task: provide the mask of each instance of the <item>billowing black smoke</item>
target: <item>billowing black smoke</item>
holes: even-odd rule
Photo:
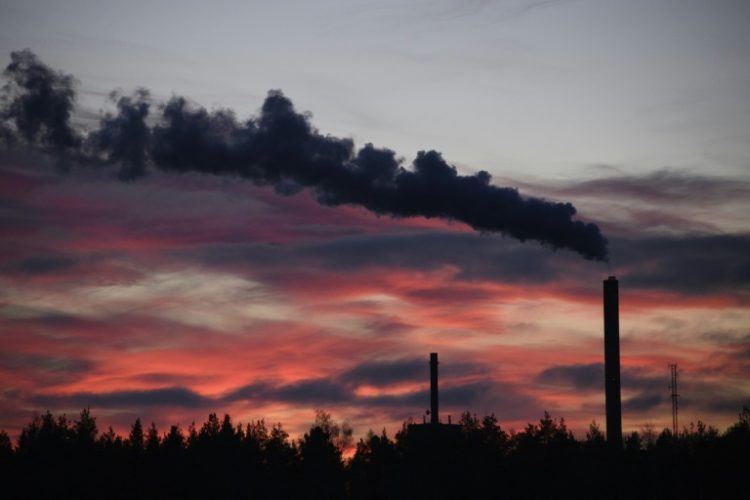
[[[80,147],[81,140],[69,123],[75,100],[74,82],[73,77],[53,70],[38,61],[34,54],[28,50],[11,53],[11,61],[3,72],[7,82],[3,89],[3,108],[0,114],[4,122],[11,121],[15,126],[15,132],[2,123],[2,140],[11,143],[16,142],[18,136],[29,143],[56,150],[62,150]]]
[[[145,90],[118,99],[116,114],[103,117],[97,130],[84,135],[71,127],[70,118],[76,100],[73,77],[55,71],[40,62],[31,51],[13,52],[4,74],[9,83],[5,85],[0,138],[6,145],[21,144],[42,149],[80,162],[119,165],[121,180],[132,180],[144,175],[149,167],[178,172],[194,171],[217,175],[235,175],[250,179],[261,185],[272,185],[280,194],[291,194],[308,187],[320,203],[326,205],[360,205],[379,215],[436,217],[461,221],[482,232],[499,232],[522,240],[536,240],[553,248],[570,248],[588,259],[607,260],[607,242],[596,225],[573,220],[576,210],[570,203],[555,203],[533,198],[522,198],[516,189],[492,186],[488,172],[463,177],[435,151],[420,151],[409,169],[404,167],[393,151],[368,144],[357,150],[351,140],[320,134],[310,123],[308,116],[296,112],[291,101],[279,91],[270,91],[257,118],[239,122],[231,111],[209,111],[190,104],[183,97],[174,97],[158,107],[157,117],[151,114],[152,102]]]

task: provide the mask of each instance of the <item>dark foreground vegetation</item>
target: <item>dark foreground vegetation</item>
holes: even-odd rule
[[[292,441],[279,423],[269,427],[262,421],[235,426],[228,415],[221,420],[213,413],[199,428],[192,424],[185,432],[177,425],[162,434],[152,425],[145,429],[138,419],[125,439],[110,429],[100,434],[94,417],[85,409],[75,422],[49,413],[34,418],[23,430],[15,447],[6,433],[0,433],[0,495],[4,498],[174,498],[325,499],[618,498],[750,498],[750,409],[744,407],[737,422],[723,433],[702,423],[691,425],[675,436],[668,429],[658,433],[648,430],[626,436],[623,450],[610,450],[597,426],[593,423],[584,440],[576,440],[563,421],[548,416],[516,433],[504,432],[493,415],[479,419],[466,412],[454,432],[433,434],[407,424],[393,438],[372,432],[358,442],[351,458],[344,460],[341,455],[351,444],[351,430],[334,422],[330,416],[320,411],[310,430],[299,441]]]

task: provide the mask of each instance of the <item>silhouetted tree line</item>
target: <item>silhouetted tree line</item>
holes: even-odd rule
[[[750,493],[750,409],[744,407],[737,422],[722,433],[698,421],[675,435],[666,429],[659,433],[650,428],[627,435],[622,450],[611,450],[595,422],[583,440],[575,439],[562,418],[556,420],[545,413],[542,419],[518,432],[505,432],[493,414],[480,419],[468,412],[445,434],[406,422],[394,438],[371,431],[352,448],[352,431],[346,424],[338,425],[326,412],[318,411],[314,425],[298,441],[291,440],[280,424],[268,426],[263,420],[236,426],[227,414],[221,419],[213,412],[201,426],[191,425],[185,430],[176,424],[161,434],[153,423],[146,429],[138,418],[125,439],[110,428],[101,433],[87,408],[76,421],[48,413],[35,417],[22,431],[15,447],[6,433],[0,431],[0,497],[5,498],[149,498],[350,499],[595,498],[747,498]],[[347,459],[342,458],[346,450],[355,452]]]

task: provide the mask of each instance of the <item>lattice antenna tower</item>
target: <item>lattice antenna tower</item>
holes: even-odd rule
[[[677,437],[678,429],[678,401],[679,395],[677,391],[677,387],[678,369],[677,364],[669,364],[671,379],[670,385],[669,387],[671,391],[672,413],[672,424],[673,436]]]

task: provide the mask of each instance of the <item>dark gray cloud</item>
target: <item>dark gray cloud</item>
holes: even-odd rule
[[[283,245],[261,244],[211,245],[195,251],[176,252],[174,256],[182,256],[221,266],[237,264],[265,269],[293,266],[344,273],[370,267],[430,270],[448,265],[458,268],[460,279],[477,280],[498,280],[514,283],[532,282],[543,283],[555,281],[568,266],[556,266],[554,261],[544,249],[525,246],[499,236],[441,231],[420,231],[411,233],[349,236],[324,241],[295,243],[290,241]],[[559,255],[559,260],[567,263],[575,269],[579,262],[570,255]],[[417,292],[417,299],[434,299],[441,292]]]
[[[716,396],[708,395],[707,397],[699,399],[695,398],[683,398],[680,403],[682,407],[691,408],[695,408],[702,411],[717,412],[727,414],[737,414],[741,411],[743,407],[750,407],[750,393],[738,394],[730,396],[720,395]]]
[[[526,418],[531,414],[540,414],[544,408],[541,403],[512,385],[500,382],[494,382],[487,380],[476,381],[453,385],[441,385],[440,392],[440,404],[442,419],[447,419],[446,415],[452,414],[456,418],[464,411],[470,411],[480,415],[494,413],[501,419],[513,419]],[[431,397],[427,389],[396,395],[384,395],[372,396],[358,399],[355,403],[365,407],[391,409],[400,417],[409,416],[419,419],[429,407]],[[403,410],[411,410],[410,414]]]
[[[272,401],[289,403],[312,404],[322,405],[339,403],[351,400],[353,396],[347,388],[332,380],[322,378],[303,380],[288,384],[274,384],[267,382],[255,382],[233,390],[222,398],[226,401],[246,400],[251,401]]]
[[[374,361],[362,363],[332,378],[307,379],[287,384],[281,384],[264,381],[255,382],[236,389],[221,398],[226,401],[270,401],[305,404],[334,404],[343,403],[366,407],[404,407],[429,405],[429,391],[425,389],[394,395],[366,396],[357,396],[355,392],[357,387],[364,385],[387,386],[403,382],[426,383],[429,379],[429,365],[424,359],[404,359],[391,361]],[[447,405],[462,405],[481,398],[482,394],[487,390],[489,382],[482,381],[455,384],[448,382],[441,390],[441,401]],[[479,374],[484,372],[483,367],[466,364],[451,364],[441,370],[441,379],[445,382],[454,377],[469,374]]]
[[[97,408],[126,410],[171,407],[194,409],[208,408],[233,402],[262,403],[274,402],[295,405],[308,405],[322,407],[345,405],[363,409],[374,408],[417,417],[429,406],[430,397],[428,388],[403,393],[368,396],[356,395],[358,385],[383,381],[387,383],[401,380],[427,383],[427,370],[420,374],[413,360],[398,363],[365,363],[343,373],[337,378],[325,378],[305,379],[290,383],[267,381],[256,381],[216,397],[202,395],[188,388],[177,386],[146,390],[128,390],[97,393],[91,392],[79,392],[65,395],[39,394],[28,397],[27,403],[41,409]],[[441,370],[444,375],[440,390],[440,403],[445,412],[453,411],[454,415],[469,409],[482,413],[494,412],[506,418],[520,418],[532,411],[539,412],[542,408],[535,400],[514,386],[485,379],[451,383],[451,378],[457,374],[479,374],[483,368],[472,367],[467,364]],[[390,375],[385,370],[389,367],[396,367]]]
[[[405,332],[411,330],[414,326],[398,318],[387,316],[376,316],[375,319],[369,320],[365,323],[365,328],[369,331],[378,334],[396,334]]]
[[[450,407],[463,409],[474,408],[491,394],[492,385],[488,380],[441,387],[439,397],[441,407]],[[378,407],[403,407],[428,408],[430,404],[430,393],[428,389],[400,394],[371,396],[358,398],[355,402],[363,406]]]
[[[644,175],[618,175],[599,179],[589,180],[550,189],[555,194],[567,196],[592,195],[610,198],[644,201],[656,205],[673,205],[677,203],[687,203],[693,206],[705,206],[735,200],[746,201],[750,195],[750,184],[746,179],[709,177],[671,169],[663,169]]]
[[[340,377],[343,382],[351,384],[365,384],[381,386],[408,381],[413,381],[426,380],[429,375],[429,364],[423,359],[403,359],[405,360],[383,361],[371,361],[360,364],[344,372]]]
[[[470,408],[474,407],[488,396],[493,391],[493,384],[489,381],[480,381],[442,388],[439,395],[441,404],[446,406],[466,408]]]
[[[32,275],[41,275],[54,274],[70,270],[77,265],[77,260],[69,256],[58,254],[49,254],[45,255],[39,255],[28,257],[4,266],[4,272],[17,272]]]
[[[41,372],[61,377],[65,375],[74,375],[89,371],[94,367],[94,363],[88,360],[73,357],[57,356],[52,356],[36,354],[16,353],[0,352],[0,367],[10,370],[23,370],[30,369],[37,373]]]
[[[648,411],[659,406],[666,398],[662,394],[645,392],[624,400],[622,404],[623,411],[636,412],[641,412]]]
[[[420,382],[428,380],[429,374],[429,364],[427,360],[420,358],[403,359],[384,361],[370,361],[362,363],[340,374],[338,379],[347,384],[359,385],[364,384],[378,386],[386,386],[404,382]],[[483,374],[487,372],[486,368],[478,364],[460,363],[448,363],[440,367],[441,379],[448,380],[452,378],[461,376]]]
[[[537,384],[560,386],[578,390],[603,390],[604,384],[604,363],[590,363],[586,364],[557,365],[548,368],[539,373],[535,378]],[[668,383],[666,371],[664,377],[656,376],[639,367],[623,367],[621,371],[621,383],[624,389],[648,390]]]
[[[281,401],[288,402],[317,404],[334,403],[338,403],[346,401],[351,397],[350,393],[344,388],[338,384],[324,379],[314,379],[312,380],[306,380],[285,385],[277,389],[274,393],[274,399]]]
[[[60,150],[80,146],[73,156],[82,161],[120,165],[122,179],[133,179],[145,174],[147,163],[165,171],[231,175],[250,179],[260,185],[272,185],[281,194],[292,194],[309,187],[319,203],[329,206],[348,205],[362,206],[376,214],[403,217],[441,218],[460,221],[481,232],[497,232],[522,241],[533,240],[554,249],[570,249],[587,259],[607,260],[607,241],[595,224],[574,220],[577,211],[572,204],[522,197],[516,189],[491,185],[491,175],[486,172],[463,176],[436,151],[421,151],[407,169],[393,151],[368,144],[357,150],[351,140],[321,134],[310,124],[309,115],[298,113],[290,100],[279,91],[270,91],[257,118],[240,123],[229,110],[210,112],[200,107],[190,105],[185,98],[175,97],[161,107],[154,126],[149,126],[151,104],[145,90],[117,100],[117,114],[104,116],[98,128],[82,142],[70,126],[69,121],[75,95],[71,78],[52,71],[29,51],[15,52],[5,74],[14,82],[2,115],[6,124],[3,134],[7,134],[11,123],[29,143]]]
[[[495,296],[492,291],[480,288],[469,286],[462,286],[458,284],[451,285],[453,286],[424,288],[415,290],[411,290],[406,293],[406,296],[417,301],[429,303],[449,304],[464,303],[475,303],[492,299]]]
[[[750,340],[737,344],[733,353],[732,354],[733,357],[741,362],[750,363]]]
[[[373,406],[412,406],[418,402],[429,401],[429,393],[425,391],[417,391],[395,396],[380,396],[358,397],[354,391],[357,386],[348,381],[341,381],[323,378],[302,380],[288,384],[276,384],[264,381],[254,382],[231,391],[220,399],[228,402],[237,401],[269,401],[293,404],[332,405],[343,403],[350,405]]]
[[[215,400],[203,396],[189,389],[181,387],[172,387],[144,390],[127,390],[98,393],[88,392],[79,392],[68,395],[37,395],[30,398],[30,402],[35,405],[50,408],[82,408],[86,407],[97,408],[129,409],[135,407],[173,407],[198,408],[210,406]]]
[[[601,363],[592,363],[590,364],[583,364],[563,365],[553,366],[544,370],[537,375],[535,379],[536,383],[548,385],[565,386],[581,390],[601,389],[604,385],[604,365]]]
[[[540,248],[528,247],[498,236],[442,231],[419,231],[399,234],[358,235],[314,242],[288,242],[283,245],[245,243],[232,245],[214,245],[174,254],[218,266],[236,267],[240,265],[271,281],[276,279],[274,270],[307,269],[340,273],[346,273],[373,267],[421,270],[432,270],[447,266],[457,269],[456,279],[474,281],[496,281],[519,284],[556,284],[574,290],[586,283],[588,292],[599,292],[599,281],[608,274],[617,274],[624,289],[664,290],[687,295],[721,293],[742,297],[750,293],[750,235],[691,235],[632,238],[613,238],[612,243],[612,267],[587,265],[568,254],[554,256]],[[454,289],[411,291],[414,300],[464,300],[469,295],[476,301],[486,296],[482,290]]]
[[[131,380],[139,382],[144,382],[149,384],[168,385],[176,386],[182,384],[196,384],[208,381],[215,378],[207,374],[196,375],[178,374],[174,373],[156,372],[151,372],[149,373],[144,373],[128,377]]]
[[[736,292],[746,294],[750,291],[750,235],[743,234],[733,235],[701,235],[667,236],[613,241],[613,263],[624,268],[621,279],[629,286],[654,289],[668,289],[687,294],[698,294],[716,292]]]
[[[393,412],[401,417],[408,414],[416,418],[429,406],[430,396],[428,388],[429,368],[425,359],[405,359],[390,361],[374,361],[362,363],[331,378],[307,379],[288,384],[260,381],[235,389],[219,399],[225,402],[244,401],[251,402],[270,401],[290,404],[333,405],[344,404],[351,407],[380,409]],[[541,407],[535,400],[512,385],[499,382],[493,382],[482,376],[487,370],[480,365],[450,363],[441,368],[440,405],[447,411],[460,412],[469,409],[484,413],[494,412],[507,418],[516,418],[528,414],[529,409],[539,412]],[[385,387],[401,382],[422,383],[425,388],[396,394],[357,395],[356,389],[362,385]],[[467,381],[458,381],[461,376],[471,376]]]
[[[685,234],[693,233],[718,234],[730,224],[734,227],[741,227],[741,214],[746,213],[750,192],[750,180],[741,176],[707,176],[676,169],[663,169],[643,174],[631,174],[617,168],[606,169],[608,176],[589,180],[582,180],[559,183],[545,181],[532,183],[503,178],[506,183],[518,186],[531,195],[536,196],[567,199],[586,200],[588,213],[597,213],[600,224],[610,234],[629,235],[637,237],[658,231]],[[612,250],[616,246],[610,241]]]
[[[739,411],[743,404],[750,404],[750,394],[740,388],[723,386],[717,387],[715,382],[703,380],[706,374],[696,370],[681,374],[679,403],[681,408],[699,412],[722,413],[731,413]],[[622,387],[627,390],[635,391],[635,395],[623,398],[623,411],[636,413],[645,412],[669,403],[669,379],[666,368],[663,375],[655,374],[640,367],[624,367],[621,373]],[[599,363],[553,366],[540,372],[535,379],[537,384],[550,385],[583,391],[604,391],[604,365]]]
[[[411,393],[394,397],[357,397],[354,392],[355,386],[332,379],[319,378],[302,380],[287,384],[272,383],[265,381],[258,381],[238,388],[225,395],[220,399],[228,402],[237,401],[269,401],[296,404],[333,405],[341,403],[351,404],[364,404],[370,406],[388,406],[410,404],[419,393]]]

